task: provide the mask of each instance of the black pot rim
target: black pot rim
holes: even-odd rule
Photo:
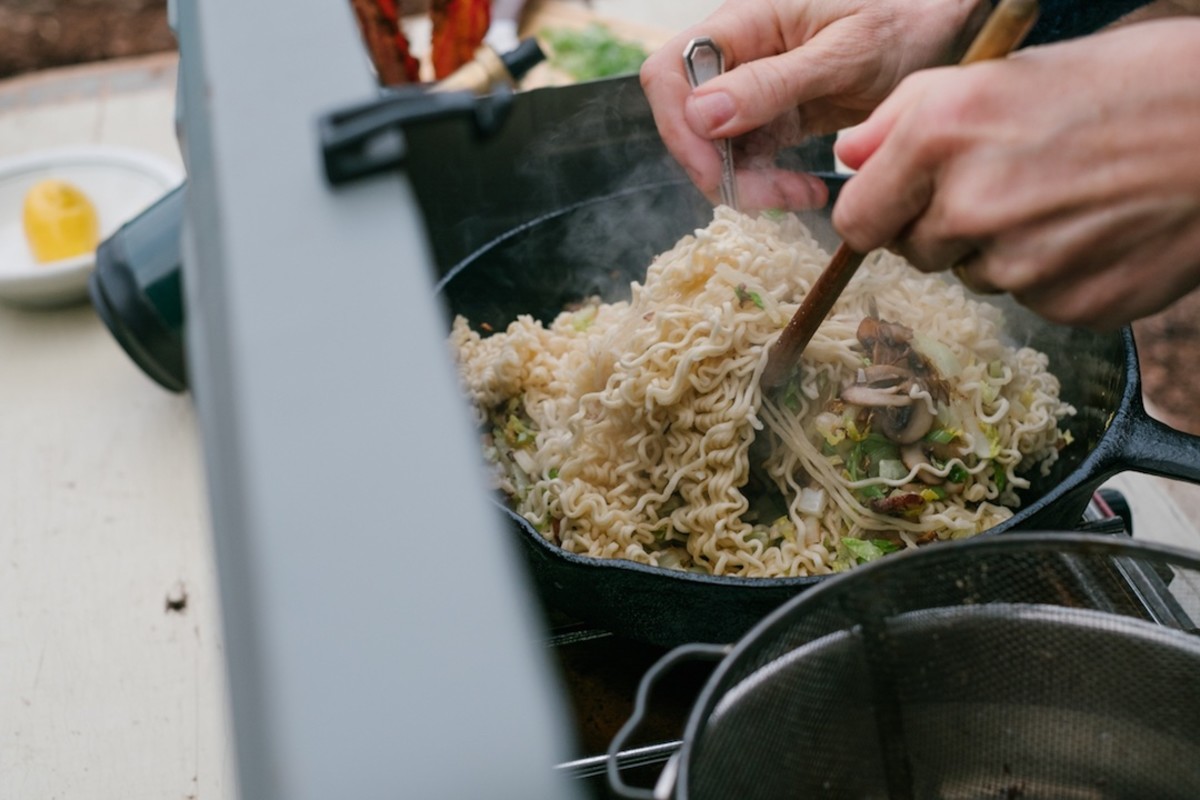
[[[798,606],[819,602],[826,594],[845,590],[848,584],[870,583],[882,570],[891,570],[900,559],[940,560],[956,557],[958,549],[969,548],[978,553],[1026,550],[1033,547],[1051,550],[1074,547],[1098,554],[1107,553],[1113,557],[1156,555],[1172,563],[1200,572],[1200,557],[1197,553],[1161,543],[1073,531],[1020,531],[1001,537],[982,538],[983,534],[969,539],[947,542],[938,547],[906,550],[825,579],[822,584],[785,602],[764,617],[733,644],[727,655],[718,662],[691,707],[681,741],[673,797],[686,797],[691,754],[700,732],[717,700],[717,689],[726,676],[750,650],[759,646],[763,637],[770,636],[776,627],[787,625]]]

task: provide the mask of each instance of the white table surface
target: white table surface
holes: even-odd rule
[[[197,431],[189,396],[170,394],[141,374],[86,303],[64,309],[35,311],[0,305],[0,687],[0,798],[222,798],[234,796],[232,745],[229,737],[218,605]],[[0,83],[0,157],[64,145],[107,144],[134,147],[180,162],[173,130],[175,57],[160,56],[89,68],[61,70]]]

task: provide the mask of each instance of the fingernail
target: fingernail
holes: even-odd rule
[[[700,135],[710,136],[717,129],[733,118],[736,110],[732,98],[724,92],[716,92],[697,96],[693,95],[688,98],[685,111],[690,125]]]

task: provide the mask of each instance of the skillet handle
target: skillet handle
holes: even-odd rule
[[[1200,437],[1173,428],[1149,416],[1139,397],[1131,411],[1129,423],[1119,448],[1125,463],[1113,469],[1114,473],[1123,468],[1174,479],[1200,483]]]
[[[609,786],[615,794],[630,800],[659,800],[654,790],[626,785],[620,774],[618,755],[624,748],[631,735],[635,732],[645,717],[650,693],[663,675],[678,664],[696,660],[719,661],[730,653],[732,645],[694,643],[679,646],[663,655],[647,672],[640,681],[633,710],[630,717],[618,731],[607,749],[606,770]]]

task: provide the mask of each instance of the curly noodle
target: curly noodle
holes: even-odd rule
[[[976,534],[1010,517],[1032,469],[1048,470],[1069,438],[1058,424],[1074,410],[1062,401],[1045,354],[1003,344],[1001,312],[967,297],[959,286],[920,273],[886,251],[872,254],[808,346],[793,381],[783,390],[765,394],[758,383],[770,347],[829,258],[795,216],[750,218],[722,206],[709,224],[655,259],[628,302],[592,302],[545,325],[525,315],[497,334],[482,338],[459,316],[450,334],[466,390],[487,432],[485,451],[515,509],[548,538],[571,552],[723,575],[792,576],[830,573],[899,547]],[[924,405],[935,418],[932,431],[914,451],[878,435],[871,411],[842,400],[840,390],[859,379],[872,360],[857,332],[867,316],[906,327],[934,379],[909,386],[900,401]]]

